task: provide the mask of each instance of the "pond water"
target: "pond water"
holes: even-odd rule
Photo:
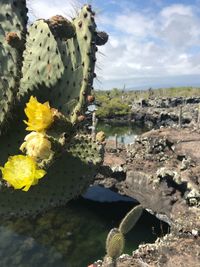
[[[94,261],[102,258],[105,254],[105,243],[106,237],[111,228],[118,226],[120,221],[129,210],[136,204],[130,199],[123,199],[112,196],[106,190],[103,201],[106,201],[105,195],[108,195],[108,201],[114,200],[115,202],[99,202],[92,200],[82,198],[72,201],[63,207],[52,209],[46,213],[33,218],[5,219],[1,218],[0,227],[0,266],[3,267],[64,267],[86,267]],[[163,235],[168,231],[167,225],[161,222],[147,212],[143,212],[142,216],[134,228],[126,235],[126,242],[125,253],[130,253],[137,248],[139,244],[147,242],[153,242],[158,236]],[[98,192],[102,193],[102,188],[99,192],[96,187],[93,195],[90,187],[90,192],[86,194],[86,198],[93,198],[98,197]]]
[[[134,141],[138,134],[139,135],[149,130],[148,129],[148,128],[142,125],[138,125],[133,123],[113,123],[99,122],[97,126],[97,131],[104,131],[108,140],[114,140],[115,138],[115,134],[117,134],[117,138],[118,142],[125,144],[129,144],[134,142]]]

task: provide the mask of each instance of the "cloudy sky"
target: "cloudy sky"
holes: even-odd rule
[[[92,4],[93,8],[96,12],[96,18],[98,29],[106,31],[110,36],[109,41],[104,47],[99,48],[98,60],[96,70],[98,79],[95,83],[95,87],[99,89],[109,89],[114,87],[123,88],[139,88],[181,86],[200,86],[200,0],[184,0],[180,1],[170,0],[95,0],[91,1],[73,0],[28,0],[31,20],[34,18],[47,18],[53,15],[61,14],[67,17],[73,17],[80,6],[84,3]]]

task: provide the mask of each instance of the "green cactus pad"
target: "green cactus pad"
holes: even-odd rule
[[[96,169],[102,160],[101,153],[101,146],[91,142],[90,138],[82,136],[76,136],[73,140],[68,152],[64,153],[62,157],[60,158],[48,169],[45,177],[39,181],[38,185],[33,186],[26,192],[19,190],[15,190],[11,188],[4,188],[0,193],[0,215],[8,216],[24,216],[30,214],[34,215],[51,207],[63,205],[73,198],[83,193],[89,185],[96,173]]]
[[[107,238],[106,247],[106,251],[108,256],[114,259],[118,258],[123,252],[125,243],[124,235],[122,233],[118,232],[114,233],[109,233],[110,238]]]
[[[0,13],[0,56],[1,60],[0,73],[0,131],[10,114],[18,88],[19,81],[21,76],[22,54],[23,47],[25,40],[26,26],[28,18],[27,13],[26,2],[22,0],[15,1],[7,0],[2,0],[0,6],[1,4]],[[21,50],[19,46],[19,42],[21,46]]]
[[[96,25],[94,21],[93,13],[89,5],[85,5],[82,9],[78,17],[73,21],[76,29],[76,38],[67,40],[67,46],[69,50],[72,54],[73,74],[73,79],[70,85],[70,90],[66,92],[68,98],[68,102],[64,103],[64,108],[70,115],[72,123],[76,122],[77,118],[77,114],[84,112],[84,108],[87,103],[87,97],[91,92],[93,81],[94,76],[95,78],[94,70],[96,58],[95,56],[96,50]],[[78,102],[71,106],[67,104],[70,103],[75,100]],[[77,81],[76,77],[77,73],[79,78]]]
[[[106,248],[109,246],[110,242],[110,241],[112,238],[116,233],[120,233],[119,229],[118,228],[114,228],[112,229],[111,229],[107,236],[106,241]]]
[[[143,207],[140,205],[139,205],[135,207],[129,212],[127,214],[124,218],[120,224],[119,229],[120,232],[124,234],[126,234],[132,229],[139,219],[143,211]]]
[[[53,86],[57,84],[58,81],[62,76],[65,67],[62,61],[60,52],[58,49],[58,45],[47,23],[43,20],[38,20],[33,24],[29,27],[26,45],[26,49],[23,54],[24,58],[23,66],[22,70],[23,76],[21,80],[19,92],[19,96],[28,95],[43,96],[45,95],[48,100]]]
[[[27,95],[26,102],[31,94],[35,96],[41,101],[50,101],[50,104],[69,117],[72,123],[76,122],[79,115],[84,112],[87,105],[87,97],[91,91],[94,76],[94,72],[96,47],[95,37],[96,31],[96,25],[94,21],[93,14],[89,6],[85,5],[82,9],[78,17],[73,20],[72,24],[75,30],[75,36],[67,40],[55,38],[55,34],[49,29],[48,21],[42,20],[37,21],[29,28],[26,46],[26,50],[24,53],[24,61],[22,71],[23,75],[18,96],[21,97]]]

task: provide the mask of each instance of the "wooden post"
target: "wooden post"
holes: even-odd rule
[[[141,97],[140,102],[141,109],[143,106],[143,99]]]
[[[179,116],[179,128],[182,128],[182,105],[180,105]]]
[[[199,129],[200,127],[200,103],[198,107],[198,111],[197,124],[197,129]]]
[[[117,134],[115,134],[115,147],[117,150],[118,147]]]

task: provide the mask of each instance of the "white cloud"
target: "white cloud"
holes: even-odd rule
[[[116,17],[114,21],[114,24],[117,29],[122,31],[125,33],[129,34],[133,34],[137,36],[140,36],[149,35],[147,34],[154,30],[154,21],[138,12],[130,12],[127,14],[121,14]]]
[[[199,75],[200,73],[200,20],[196,15],[192,6],[177,5],[173,5],[162,9],[158,14],[146,14],[132,12],[128,14],[119,15],[114,19],[107,21],[114,30],[115,36],[110,35],[110,40],[108,44],[102,48],[103,53],[107,56],[103,61],[100,57],[100,62],[103,66],[102,71],[100,74],[106,80],[123,80],[124,82],[129,79],[136,80],[143,77],[144,81],[149,77],[168,77],[184,75]],[[192,50],[194,45],[199,47],[196,55],[194,57]],[[120,34],[115,34],[120,30]]]
[[[168,78],[174,81],[172,77],[184,75],[200,75],[200,19],[196,12],[196,7],[191,5],[176,4],[164,7],[157,12],[151,10],[143,12],[133,11],[127,9],[115,14],[100,13],[96,16],[99,30],[107,29],[110,36],[109,41],[105,46],[99,47],[99,51],[96,72],[102,82],[102,89],[112,81],[112,86],[117,86],[130,81],[139,81],[144,83],[152,81],[153,78],[162,77]],[[33,12],[37,18],[41,17],[46,18],[58,14],[73,16],[73,12],[77,11],[81,1],[78,0],[79,4],[72,4],[75,0],[63,1],[32,0],[30,5]],[[161,0],[151,0],[156,2],[160,6]],[[192,51],[196,46],[195,52]]]
[[[200,18],[195,14],[194,7],[181,5],[174,5],[164,8],[160,13],[160,26],[158,29],[158,36],[162,38],[169,43],[167,45],[171,45],[181,49],[192,45],[199,44],[200,40]]]
[[[184,47],[192,45],[198,42],[199,42],[199,31],[198,29],[200,25],[200,23],[196,24],[195,23],[195,19],[193,18],[181,15],[176,15],[176,17],[167,24],[162,25],[164,26],[160,29],[160,37],[166,40],[168,43],[177,47]]]
[[[189,15],[189,16],[193,15],[193,11],[191,6],[186,6],[182,4],[175,4],[171,5],[162,9],[161,13],[161,17],[162,16],[166,19],[170,18],[174,15]]]
[[[62,15],[68,17],[73,17],[82,5],[80,0],[67,0],[69,1],[63,0],[50,0],[52,1],[44,0],[29,0],[28,2],[28,6],[30,13],[30,15],[31,19],[35,19],[42,18],[46,19],[49,18],[54,15]]]

